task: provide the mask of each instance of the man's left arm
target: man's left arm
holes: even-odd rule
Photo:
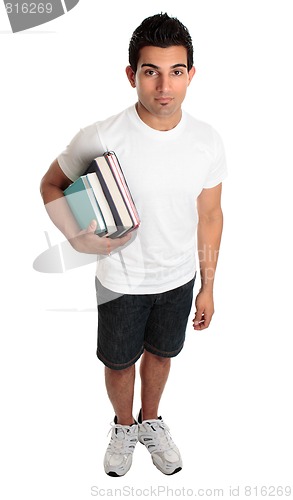
[[[221,207],[221,199],[222,185],[221,183],[214,187],[207,189],[203,189],[197,200],[198,219],[198,229],[197,236],[201,283],[201,287],[195,301],[196,312],[193,322],[193,326],[195,330],[202,330],[208,327],[214,313],[213,287],[222,233],[223,223],[223,215]]]

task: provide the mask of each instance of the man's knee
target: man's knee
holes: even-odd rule
[[[171,358],[155,354],[145,350],[143,355],[146,359],[148,358],[152,361],[162,365],[166,365],[170,364]]]
[[[135,364],[133,364],[125,368],[121,368],[117,369],[118,368],[112,368],[105,366],[105,374],[114,377],[119,378],[126,377],[132,374],[132,373],[135,369]]]

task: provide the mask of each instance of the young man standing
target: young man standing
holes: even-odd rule
[[[183,347],[187,322],[191,309],[196,266],[196,229],[197,233],[197,247],[200,258],[201,289],[195,300],[196,312],[193,322],[195,331],[208,328],[214,311],[213,298],[213,283],[222,231],[221,184],[226,175],[225,157],[221,140],[213,128],[192,118],[181,107],[188,87],[194,75],[192,41],[188,31],[181,22],[164,13],[145,19],[133,33],[129,48],[129,65],[126,69],[127,77],[132,87],[136,89],[138,100],[136,104],[118,114],[82,129],[52,164],[42,180],[41,190],[49,215],[77,251],[99,254],[96,275],[98,310],[98,339],[97,356],[104,363],[106,388],[115,413],[111,439],[104,460],[105,472],[112,476],[123,476],[132,464],[132,455],[138,440],[146,446],[156,467],[165,474],[172,475],[182,469],[181,455],[171,436],[167,426],[158,414],[159,403],[169,374],[171,358],[179,354]],[[69,211],[63,196],[63,190],[83,173],[91,161],[109,150],[114,150],[121,164],[141,218],[141,226],[135,233],[115,240],[96,236],[94,222],[84,231],[80,231]],[[133,415],[135,364],[140,357],[141,407],[136,421]]]

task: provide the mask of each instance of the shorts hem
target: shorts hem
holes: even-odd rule
[[[107,367],[114,370],[122,370],[128,368],[134,364],[136,363],[136,362],[141,356],[144,350],[144,347],[142,347],[141,351],[133,358],[129,361],[125,363],[114,363],[110,361],[108,361],[97,349],[96,354],[99,360]]]
[[[169,358],[176,357],[181,351],[183,349],[184,343],[182,344],[181,345],[177,350],[168,352],[169,351],[163,351],[156,348],[146,342],[144,343],[145,349],[145,350],[151,353],[152,354],[162,357]]]

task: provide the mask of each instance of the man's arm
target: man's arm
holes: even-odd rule
[[[100,237],[95,234],[96,225],[96,221],[92,221],[87,229],[81,231],[68,205],[63,192],[72,182],[63,172],[56,158],[51,165],[41,181],[40,190],[48,214],[54,224],[64,235],[71,244],[75,250],[85,253],[99,254],[106,255],[128,242],[131,238],[131,233],[121,238],[113,239]]]
[[[197,200],[197,207],[199,219],[198,226],[198,250],[200,269],[201,283],[201,287],[195,301],[196,311],[195,317],[193,323],[195,330],[202,330],[208,327],[214,313],[213,287],[216,268],[217,264],[223,225],[223,216],[221,206],[221,199],[222,183],[215,187],[208,189],[203,189]]]

